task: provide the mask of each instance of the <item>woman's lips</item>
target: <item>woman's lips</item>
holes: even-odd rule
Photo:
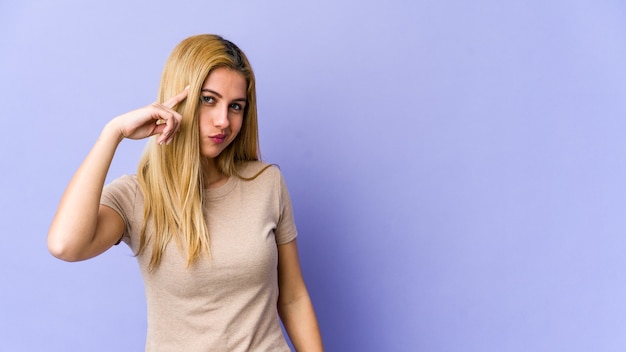
[[[224,142],[226,140],[227,136],[228,135],[223,134],[219,134],[217,135],[209,136],[209,138],[212,142],[216,144],[220,144]]]

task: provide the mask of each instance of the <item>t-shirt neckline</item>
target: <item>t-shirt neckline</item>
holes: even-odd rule
[[[238,178],[234,175],[228,177],[227,181],[223,184],[217,187],[213,188],[204,188],[203,190],[204,198],[211,199],[215,199],[220,198],[225,196],[233,190],[237,182]]]

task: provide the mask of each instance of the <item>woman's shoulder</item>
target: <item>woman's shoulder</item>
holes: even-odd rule
[[[134,193],[140,188],[138,179],[136,174],[129,175],[123,175],[116,178],[106,185],[105,190],[114,190],[118,192],[129,193]]]
[[[262,175],[266,175],[273,178],[276,177],[281,177],[280,169],[277,164],[272,164],[261,161],[247,161],[241,163],[238,167],[237,172],[239,176],[245,179],[256,178]]]
[[[111,181],[111,183],[116,183],[130,185],[135,185],[135,186],[139,184],[138,178],[136,174],[125,174],[120,176],[119,176]]]

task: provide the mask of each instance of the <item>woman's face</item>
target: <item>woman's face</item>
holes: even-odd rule
[[[202,156],[209,158],[215,158],[234,140],[240,131],[243,123],[244,111],[247,101],[247,83],[243,74],[229,68],[221,67],[213,70],[203,84],[201,91],[199,115],[200,151]]]

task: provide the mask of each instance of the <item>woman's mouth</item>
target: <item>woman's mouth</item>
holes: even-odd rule
[[[220,144],[224,142],[226,140],[227,136],[228,135],[223,134],[219,134],[217,135],[209,136],[209,138],[212,142],[216,144]]]

